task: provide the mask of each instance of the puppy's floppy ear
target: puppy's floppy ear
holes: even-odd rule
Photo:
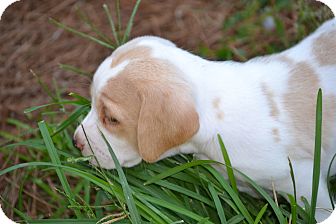
[[[168,150],[174,147],[184,143],[192,137],[199,130],[199,118],[194,106],[194,102],[187,88],[185,90],[184,85],[171,85],[166,82],[161,84],[151,85],[149,83],[141,95],[142,100],[138,123],[138,146],[141,157],[148,162],[156,162],[162,154]]]

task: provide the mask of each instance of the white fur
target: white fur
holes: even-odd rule
[[[155,37],[146,37],[136,38],[136,46],[147,46],[151,48],[153,57],[167,60],[172,63],[183,72],[183,78],[190,84],[196,105],[196,110],[199,116],[200,127],[197,133],[186,143],[170,150],[160,157],[161,159],[179,153],[193,153],[200,158],[204,158],[223,161],[217,138],[218,132],[222,137],[230,157],[233,166],[250,177],[263,187],[270,189],[273,182],[277,191],[293,194],[293,190],[288,162],[288,146],[295,140],[289,129],[290,121],[283,104],[283,96],[288,90],[288,83],[290,72],[289,66],[280,60],[272,60],[278,56],[283,54],[295,62],[306,61],[312,66],[319,76],[323,91],[328,94],[336,95],[336,65],[330,66],[320,66],[314,59],[312,49],[313,40],[322,33],[335,29],[335,21],[328,21],[312,34],[296,46],[277,55],[255,58],[245,63],[231,62],[217,62],[209,61],[194,55],[177,47],[169,41]],[[94,77],[92,92],[92,110],[82,123],[87,132],[95,154],[102,167],[109,168],[114,168],[113,162],[99,133],[98,128],[105,134],[113,148],[122,166],[133,166],[141,161],[140,155],[125,141],[117,138],[104,129],[98,120],[95,108],[95,97],[110,78],[116,76],[127,65],[127,61],[114,68],[110,67],[113,57],[110,56],[101,64]],[[296,152],[296,157],[292,159],[298,191],[298,202],[301,195],[310,200],[312,169],[313,160],[304,156],[304,150]],[[327,166],[336,150],[335,140],[330,149],[323,149],[326,153],[322,159],[321,180],[317,207],[331,208],[325,181]],[[262,82],[272,90],[275,102],[280,112],[276,119],[270,115],[270,108],[269,103],[261,87]],[[213,106],[213,101],[216,97],[220,99],[218,108],[225,114],[223,119],[217,119],[217,111]],[[86,142],[80,126],[74,136],[81,142]],[[271,132],[274,127],[278,128],[281,141],[276,142]],[[317,219],[324,219],[329,214],[317,209]],[[86,143],[82,154],[87,155],[92,154]]]

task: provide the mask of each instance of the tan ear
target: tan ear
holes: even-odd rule
[[[194,103],[192,98],[182,86],[177,87],[178,85],[168,87],[167,83],[153,86],[146,88],[146,92],[142,94],[142,101],[138,123],[138,146],[141,157],[148,162],[156,162],[162,154],[168,150],[184,143],[192,137],[199,130],[199,118],[194,106]]]

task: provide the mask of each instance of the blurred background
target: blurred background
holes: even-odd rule
[[[71,91],[89,98],[89,88],[91,80],[90,76],[82,76],[60,69],[59,64],[69,64],[80,68],[88,73],[92,74],[103,59],[111,54],[112,50],[67,32],[50,23],[48,18],[53,18],[75,29],[94,35],[87,24],[83,22],[83,12],[88,16],[96,27],[108,36],[112,36],[109,24],[102,7],[105,2],[113,10],[116,1],[110,0],[64,0],[60,1],[40,0],[22,0],[13,4],[4,12],[0,24],[0,147],[15,140],[20,131],[11,119],[19,120],[36,127],[36,121],[44,119],[43,115],[35,113],[24,114],[23,110],[29,107],[48,103],[50,98],[39,82],[43,82],[50,91],[57,89],[64,98]],[[254,56],[277,52],[287,48],[298,42],[314,30],[324,21],[332,17],[331,11],[321,3],[311,0],[204,0],[142,0],[134,21],[131,37],[146,35],[156,35],[169,39],[177,44],[177,46],[209,59],[218,60],[232,60],[245,61]],[[9,175],[0,177],[0,194],[14,206],[18,200],[16,183],[23,177],[19,172],[14,172]],[[135,3],[135,0],[121,0],[121,13],[122,24],[126,25]],[[14,154],[0,153],[0,170],[21,161],[19,157]],[[47,207],[37,208],[38,201],[31,205],[29,201],[25,208],[30,217],[35,217],[43,210],[49,211]],[[33,184],[24,187],[32,201],[41,196],[37,188]],[[26,153],[25,149],[19,149],[17,153]],[[53,180],[47,178],[48,184],[52,185]],[[9,215],[13,217],[13,211],[8,210]],[[8,188],[9,184],[14,187]]]

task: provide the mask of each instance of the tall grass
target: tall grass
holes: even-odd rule
[[[236,192],[230,183],[215,169],[211,165],[220,163],[209,160],[194,160],[189,156],[180,156],[153,164],[143,164],[131,169],[122,169],[115,156],[111,147],[105,138],[104,138],[109,147],[110,152],[117,168],[117,172],[94,168],[87,166],[83,157],[70,163],[65,159],[75,156],[56,149],[51,137],[52,128],[48,128],[43,120],[39,125],[42,136],[41,148],[48,151],[51,162],[31,162],[19,164],[0,171],[0,175],[22,168],[43,166],[55,170],[60,181],[59,191],[63,191],[68,203],[68,208],[74,211],[78,218],[69,220],[63,219],[62,223],[93,223],[106,216],[108,220],[116,220],[121,217],[124,221],[128,220],[133,223],[138,223],[147,221],[157,223],[168,223],[181,222],[192,223],[196,222],[209,223],[288,223],[290,216],[290,208],[285,203],[278,207],[268,193],[261,188],[258,184],[242,173],[232,168],[242,176],[260,195],[262,199],[257,200],[248,195]],[[70,188],[65,174],[86,179],[92,187],[90,191],[98,197],[98,192],[103,192],[107,199],[111,204],[105,207],[101,204],[90,205],[90,199],[87,204],[78,196]],[[308,223],[307,216],[310,223],[314,223],[314,210],[313,202],[311,208],[305,211],[301,209],[298,217],[292,218],[292,223]],[[321,93],[319,93],[316,124],[321,125],[320,115]],[[317,147],[315,153],[319,154],[319,142],[321,138],[321,133],[317,131],[316,135]],[[40,223],[40,220],[28,220],[24,217],[28,223]],[[314,178],[313,193],[317,188],[316,182]],[[223,156],[227,155],[226,149],[222,146]],[[101,210],[92,211],[96,206],[101,206]],[[59,219],[52,219],[48,222],[61,222]],[[31,147],[26,141],[19,144]],[[319,168],[314,168],[314,175],[319,172]],[[254,200],[258,202],[252,205],[247,202]],[[291,200],[292,206],[297,206],[295,200]],[[312,201],[316,200],[315,192],[312,197]],[[91,218],[87,212],[92,210]],[[315,159],[318,163],[318,154]],[[109,211],[112,206],[114,210]],[[113,214],[117,216],[107,216]],[[229,157],[224,160],[228,161]],[[57,130],[57,126],[53,128]]]
[[[314,159],[312,185],[311,207],[311,211],[309,220],[309,224],[311,224],[315,223],[315,212],[317,200],[319,184],[320,177],[321,149],[321,145],[322,139],[321,141],[322,131],[322,91],[323,90],[319,89],[318,94],[316,108],[316,115],[315,136],[315,142]]]
[[[26,141],[17,136],[12,143],[2,147],[1,151],[9,155],[18,147],[26,147],[31,157],[22,154],[18,155],[22,163],[7,168],[0,171],[0,176],[14,172],[19,169],[24,170],[29,177],[32,171],[37,170],[44,175],[32,180],[45,195],[50,198],[49,204],[53,204],[53,215],[47,219],[46,215],[41,215],[38,219],[32,220],[20,205],[12,208],[17,216],[27,223],[160,223],[226,223],[230,224],[243,223],[253,224],[262,223],[289,223],[289,219],[294,224],[315,223],[314,218],[318,186],[320,151],[321,146],[322,98],[322,92],[319,90],[316,117],[316,129],[314,174],[312,186],[313,193],[310,205],[304,198],[305,208],[300,207],[296,202],[295,179],[292,166],[291,171],[294,189],[294,195],[288,194],[289,203],[281,198],[279,206],[274,200],[269,193],[252,180],[231,165],[229,155],[219,134],[218,140],[225,164],[210,160],[196,160],[190,155],[180,155],[152,164],[143,163],[133,168],[121,168],[110,144],[103,136],[116,166],[116,170],[104,170],[99,167],[92,167],[86,162],[92,157],[82,157],[72,144],[71,137],[74,129],[90,109],[90,100],[74,93],[69,94],[68,99],[63,99],[58,91],[51,93],[46,84],[39,80],[51,99],[52,103],[32,107],[25,110],[27,114],[39,111],[46,113],[60,112],[67,117],[62,120],[40,121],[37,129],[32,130],[33,135]],[[88,40],[111,49],[114,49],[129,39],[134,17],[141,1],[137,0],[125,30],[122,30],[120,10],[120,2],[116,0],[116,24],[107,4],[102,6],[111,29],[112,38],[100,31],[85,13],[78,11],[79,16],[92,30],[97,35],[94,36],[78,31],[54,19],[50,19],[51,23],[63,29]],[[239,174],[246,183],[258,194],[259,198],[255,198],[247,194],[238,191],[235,174]],[[88,72],[68,64],[60,64],[60,68],[80,75],[91,76]],[[221,166],[226,169],[230,180],[226,180],[212,165]],[[45,182],[46,176],[59,181],[54,190]],[[13,124],[25,130],[33,129],[17,120],[10,120]],[[23,199],[23,181],[18,193],[21,202]],[[10,206],[6,199],[2,199],[6,205]],[[35,154],[44,155],[39,159]],[[76,109],[68,109],[70,105]]]

